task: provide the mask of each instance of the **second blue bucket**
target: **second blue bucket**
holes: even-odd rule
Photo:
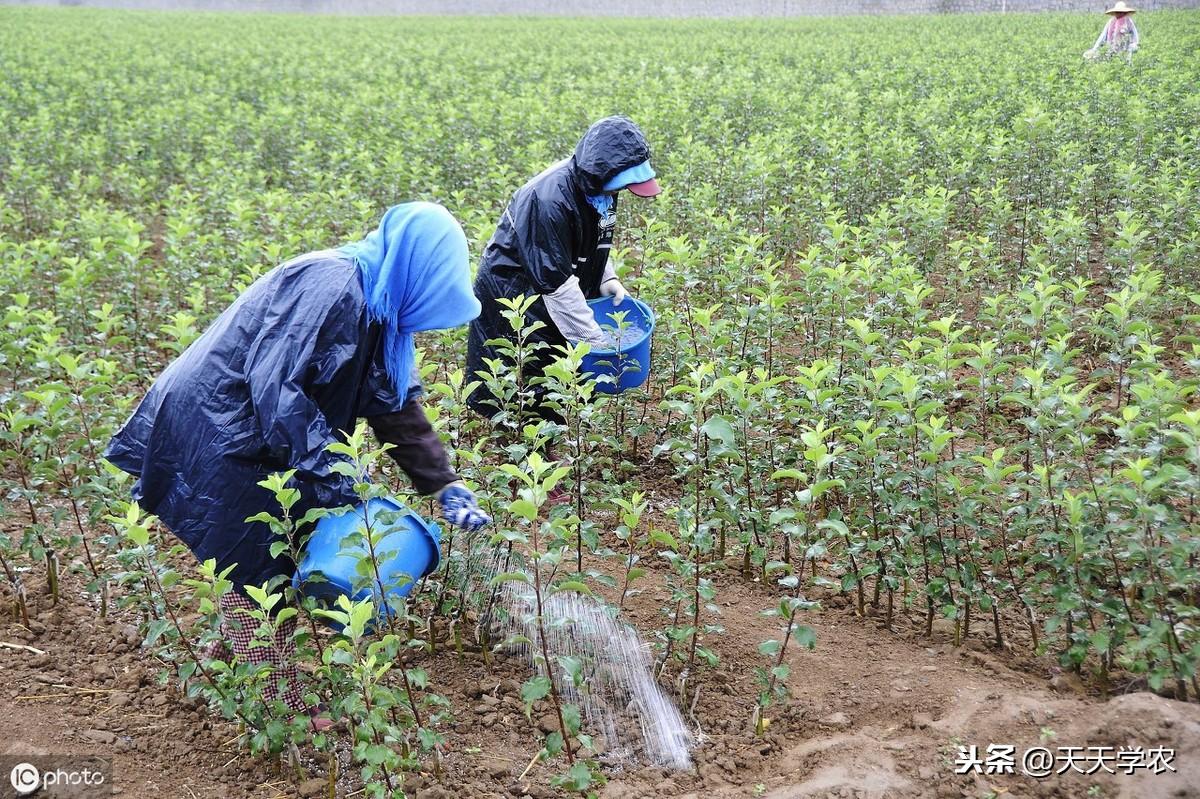
[[[357,565],[368,557],[364,539],[349,539],[355,533],[363,533],[368,522],[376,533],[381,527],[387,530],[375,547],[385,589],[390,597],[405,597],[420,579],[435,570],[440,560],[440,527],[427,521],[398,501],[388,498],[375,498],[351,511],[319,519],[308,541],[304,555],[293,579],[296,588],[330,606],[334,605],[341,594],[358,601],[374,596],[377,613],[391,613],[387,603],[381,601],[374,580],[364,586]],[[352,590],[356,583],[363,586],[357,591]],[[318,573],[323,579],[312,580]]]
[[[589,305],[600,328],[613,335],[618,327],[615,315],[624,312],[624,323],[628,326],[621,334],[618,347],[608,349],[594,348],[582,360],[582,371],[594,377],[606,376],[612,379],[596,382],[596,391],[603,393],[614,394],[643,385],[649,375],[651,342],[656,318],[648,305],[629,296],[619,306],[615,306],[609,296],[589,301]]]

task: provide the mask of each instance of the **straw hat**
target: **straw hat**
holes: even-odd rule
[[[1127,5],[1123,0],[1118,0],[1112,7],[1104,12],[1106,14],[1128,13],[1129,14],[1136,13],[1136,9]]]

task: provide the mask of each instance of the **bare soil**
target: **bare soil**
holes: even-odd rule
[[[753,736],[750,725],[759,642],[779,635],[774,621],[757,613],[772,604],[772,591],[732,576],[721,580],[719,596],[724,633],[707,641],[720,653],[720,667],[704,672],[694,714],[700,736],[694,771],[675,774],[645,767],[612,772],[600,796],[621,799],[637,797],[734,797],[882,799],[917,797],[1124,797],[1140,799],[1200,797],[1200,707],[1141,692],[1105,700],[1085,694],[1080,683],[976,640],[955,648],[940,628],[931,640],[920,637],[921,613],[900,617],[899,632],[887,632],[873,617],[858,617],[844,598],[833,596],[803,620],[817,631],[817,649],[790,652],[792,700],[767,712],[771,722],[764,740]],[[7,618],[0,625],[0,641],[43,651],[0,646],[0,716],[8,725],[0,754],[86,754],[113,757],[116,793],[138,797],[311,797],[323,795],[324,775],[315,768],[302,780],[286,769],[238,750],[238,729],[159,680],[167,667],[144,650],[131,619],[117,612],[102,620],[78,584],[67,578],[70,589],[56,608],[46,596],[32,597],[34,619],[27,628]],[[551,796],[549,766],[534,767],[525,781],[516,780],[536,751],[538,716],[525,719],[517,694],[526,666],[498,656],[487,665],[479,652],[456,653],[443,647],[425,663],[437,689],[452,699],[455,715],[442,775],[409,775],[405,791],[417,798]],[[1013,744],[1019,752],[1032,745],[1173,747],[1175,772],[1051,777],[955,775],[958,745]],[[627,603],[626,618],[645,634],[663,625],[664,588],[639,595]],[[662,586],[661,574],[650,574],[644,584]]]

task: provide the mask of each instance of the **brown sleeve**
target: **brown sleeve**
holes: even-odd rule
[[[425,415],[424,409],[418,399],[414,398],[407,401],[399,412],[369,417],[368,421],[380,442],[393,445],[388,452],[407,475],[418,492],[423,495],[433,494],[448,484],[461,479],[450,466],[447,452]]]

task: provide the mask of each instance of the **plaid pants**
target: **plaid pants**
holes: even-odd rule
[[[302,696],[303,691],[295,663],[295,646],[293,638],[297,620],[293,617],[277,627],[273,642],[267,645],[262,642],[252,647],[258,622],[244,611],[258,610],[258,605],[248,598],[234,591],[229,591],[220,598],[220,607],[224,616],[222,631],[227,641],[223,651],[210,651],[210,656],[227,661],[235,657],[241,662],[253,664],[267,663],[273,667],[270,680],[263,690],[263,698],[269,702],[280,698],[288,708],[296,712],[307,712],[309,709]]]

